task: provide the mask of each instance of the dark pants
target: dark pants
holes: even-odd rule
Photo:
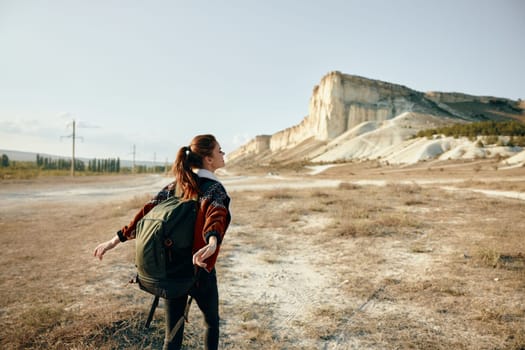
[[[219,304],[217,282],[215,270],[210,273],[202,269],[197,282],[190,292],[204,315],[206,330],[204,338],[205,349],[211,350],[218,349],[219,333]],[[166,338],[181,316],[183,316],[187,301],[187,295],[175,299],[165,300],[166,324]],[[177,350],[181,348],[183,337],[184,323],[170,343],[165,339],[163,350]]]

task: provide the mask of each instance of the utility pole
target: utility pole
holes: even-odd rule
[[[132,173],[135,174],[136,172],[135,155],[136,157],[136,146],[134,143],[133,148],[133,150],[132,155],[133,153],[133,158]]]
[[[71,172],[71,176],[73,176],[74,178],[75,172],[75,140],[76,122],[77,121],[73,120],[72,127],[72,140],[73,138],[72,147],[72,157]]]
[[[152,172],[155,173],[156,171],[156,152],[154,152],[153,159],[153,168]]]
[[[75,175],[75,151],[76,133],[76,122],[74,118],[72,121],[72,134],[67,136],[62,136],[61,138],[65,137],[68,138],[72,138],[72,152],[71,171],[71,176],[74,177]],[[78,138],[83,139],[82,137],[78,137]]]

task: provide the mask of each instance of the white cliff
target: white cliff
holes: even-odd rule
[[[395,149],[415,135],[417,131],[455,122],[465,122],[479,119],[496,119],[501,118],[502,113],[523,115],[523,111],[519,103],[511,100],[484,96],[479,97],[458,93],[428,92],[424,93],[416,91],[404,86],[337,72],[331,72],[323,77],[318,85],[314,87],[309,103],[309,113],[300,123],[271,135],[259,136],[228,155],[228,162],[233,163],[256,155],[268,161],[279,159],[294,160],[289,157],[282,157],[283,152],[293,154],[296,161],[330,162],[342,160],[389,158],[392,162],[397,159],[391,155]],[[416,158],[422,160],[429,151]]]

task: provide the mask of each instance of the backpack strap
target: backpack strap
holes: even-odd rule
[[[170,332],[168,339],[171,341],[180,327],[181,327],[184,320],[188,322],[188,317],[190,308],[193,298],[190,294],[190,297],[185,308],[184,314],[181,317],[177,322],[174,327]],[[145,328],[149,328],[153,318],[155,311],[158,306],[160,297],[155,295],[154,297],[145,326]],[[192,288],[198,280],[202,269],[196,267],[196,272]]]
[[[156,309],[159,303],[159,296],[154,296],[154,297],[149,313],[147,320],[145,324],[145,328],[149,328],[150,325],[154,315]]]

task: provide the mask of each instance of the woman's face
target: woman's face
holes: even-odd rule
[[[221,148],[219,144],[220,143],[216,143],[215,147],[211,155],[212,156],[206,156],[205,159],[204,164],[204,168],[212,172],[213,172],[217,169],[224,167],[225,163],[224,158],[224,153]]]

